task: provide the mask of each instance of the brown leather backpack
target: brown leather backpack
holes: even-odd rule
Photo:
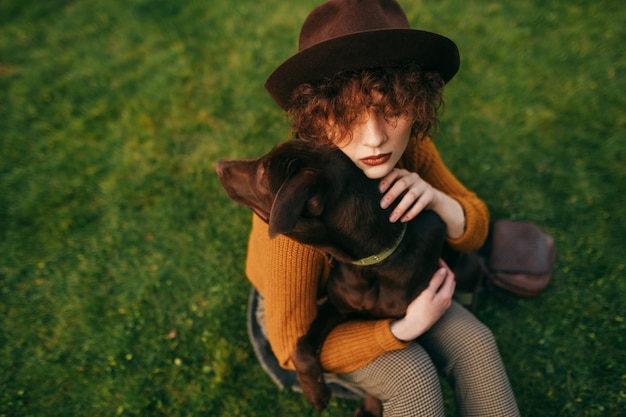
[[[555,244],[553,237],[545,233],[535,223],[506,220],[498,220],[491,223],[490,240],[490,251],[482,259],[484,272],[487,280],[496,286],[520,296],[527,297],[536,296],[543,292],[550,282],[556,254]]]
[[[552,236],[544,232],[535,224],[531,222],[504,220],[497,220],[490,223],[489,235],[485,244],[479,251],[467,254],[461,254],[455,261],[454,269],[458,291],[472,293],[471,300],[468,305],[474,312],[478,295],[481,290],[499,288],[518,296],[525,297],[531,297],[536,296],[543,292],[550,283],[556,254],[555,242]]]

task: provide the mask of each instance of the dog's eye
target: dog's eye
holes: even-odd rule
[[[308,214],[307,218],[308,217],[319,217],[322,213],[324,209],[324,204],[321,195],[317,194],[312,197],[307,201],[305,213],[303,214]]]

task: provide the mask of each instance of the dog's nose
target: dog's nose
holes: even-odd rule
[[[223,176],[224,166],[225,165],[223,160],[221,160],[217,162],[216,167],[216,172],[219,177],[221,177]]]

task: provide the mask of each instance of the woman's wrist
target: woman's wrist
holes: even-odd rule
[[[436,190],[437,195],[435,203],[432,208],[442,219],[446,223],[448,236],[452,239],[457,239],[461,237],[465,231],[465,214],[463,208],[459,202],[443,192]]]
[[[419,327],[414,324],[410,326],[405,319],[398,319],[390,323],[390,331],[399,341],[404,342],[408,342],[413,340],[420,336],[426,330],[419,330]]]
[[[407,342],[412,339],[407,339],[405,335],[404,323],[402,319],[397,319],[399,320],[392,321],[390,324],[390,330],[393,335],[399,340],[403,342]]]

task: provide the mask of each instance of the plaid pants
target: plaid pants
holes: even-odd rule
[[[359,386],[383,401],[383,416],[444,416],[443,399],[437,371],[443,372],[454,387],[459,416],[494,417],[510,417],[519,416],[519,411],[494,338],[490,330],[468,311],[454,301],[452,306],[432,328],[406,349],[386,353],[361,369],[339,376]]]
[[[454,388],[459,416],[494,417],[515,417],[520,415],[510,384],[493,335],[490,330],[465,308],[454,301],[449,309],[433,327],[407,348],[386,353],[359,370],[337,375],[328,375],[327,381],[340,381],[353,392],[367,392],[382,400],[384,417],[399,417],[422,416],[431,417],[444,416],[443,396],[437,372],[445,374]],[[259,294],[256,310],[252,315],[265,334],[264,310],[263,299]]]

